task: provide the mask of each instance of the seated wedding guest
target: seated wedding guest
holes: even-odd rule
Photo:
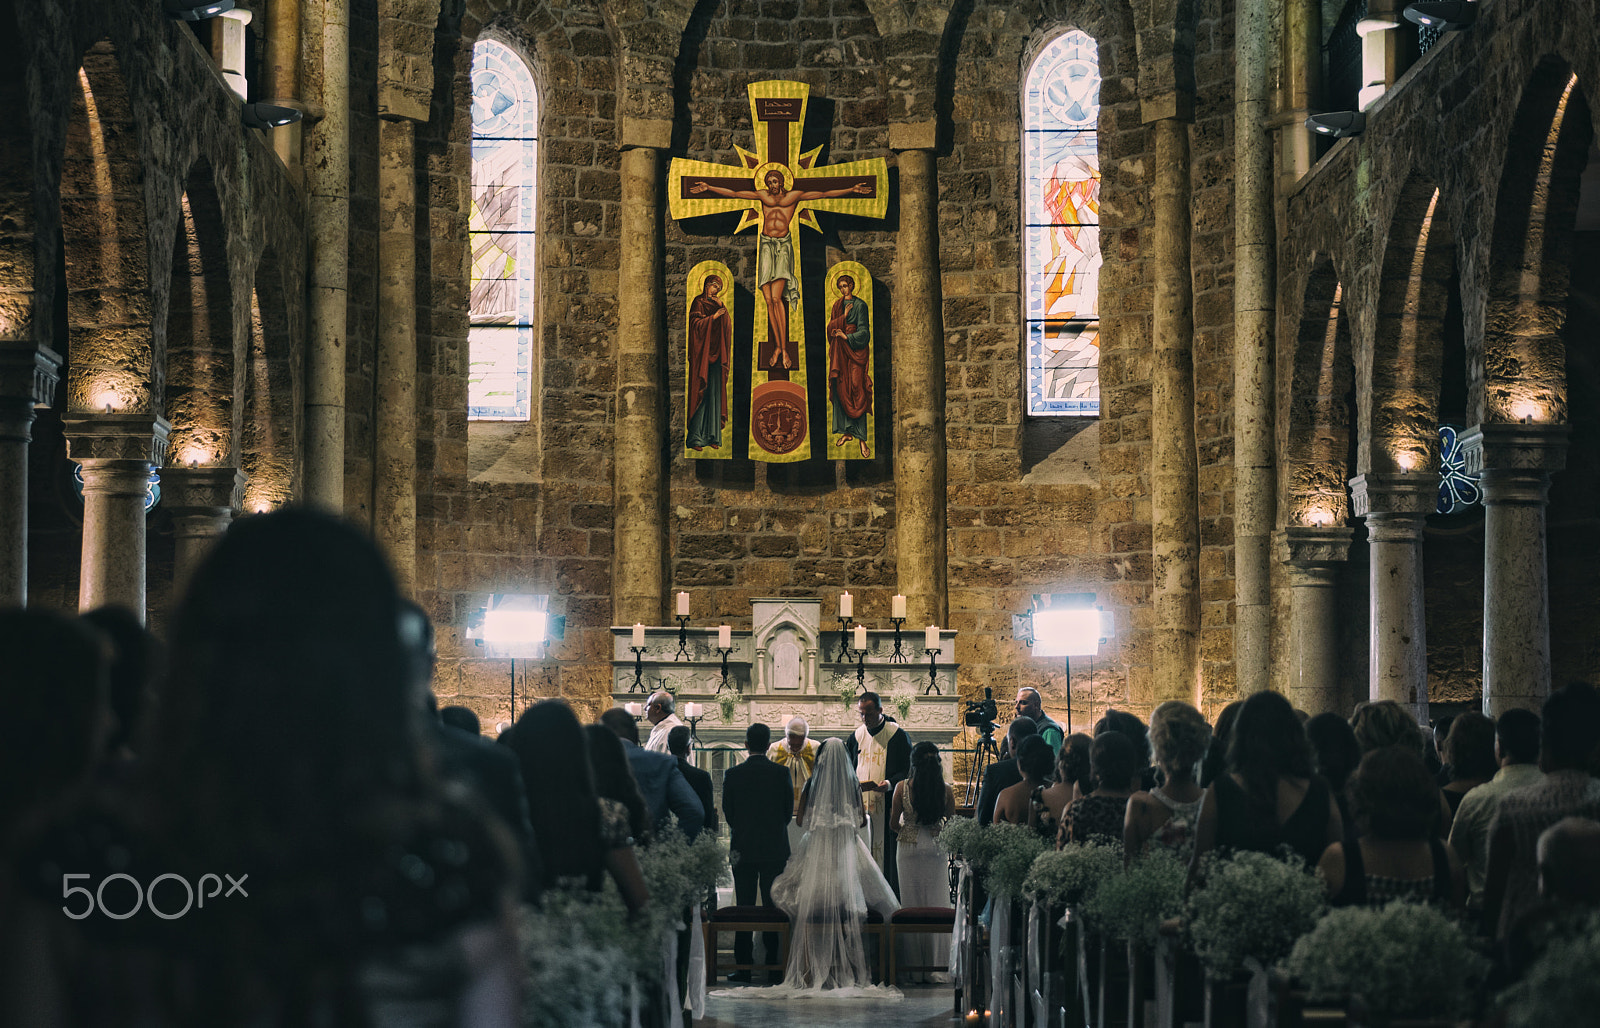
[[[476,713],[468,707],[456,705],[451,705],[439,708],[439,718],[441,723],[472,735],[482,735],[481,723]]]
[[[1497,989],[1522,978],[1554,941],[1572,937],[1586,930],[1588,920],[1600,901],[1600,822],[1571,816],[1558,822],[1540,834],[1536,849],[1539,879],[1538,900],[1508,928],[1501,957],[1506,970],[1506,981],[1491,981]]]
[[[112,763],[112,774],[129,771],[143,741],[145,714],[152,704],[159,683],[165,672],[165,648],[132,611],[120,606],[102,606],[82,615],[83,621],[103,634],[111,644],[112,654],[109,672],[109,699],[113,722],[105,743],[103,760]]]
[[[1454,718],[1445,740],[1442,755],[1450,775],[1448,783],[1443,786],[1442,793],[1448,804],[1452,821],[1466,793],[1488,782],[1497,770],[1494,720],[1476,711],[1467,711]],[[1448,821],[1445,826],[1445,834],[1450,830]]]
[[[602,725],[592,724],[584,726],[588,749],[589,765],[594,777],[595,791],[597,796],[620,803],[627,812],[631,841],[637,846],[648,846],[653,839],[652,824],[648,809],[635,781],[621,742],[611,730]]]
[[[1437,836],[1438,788],[1422,759],[1406,747],[1382,747],[1366,754],[1348,784],[1354,823],[1345,840],[1329,845],[1318,864],[1333,905],[1379,908],[1394,900],[1432,904],[1457,911],[1465,902],[1465,873],[1458,859]]]
[[[1108,731],[1115,731],[1123,734],[1133,743],[1138,770],[1138,788],[1146,790],[1153,788],[1157,780],[1155,767],[1150,763],[1151,753],[1148,731],[1144,723],[1135,715],[1112,708],[1107,710],[1104,716],[1095,724],[1094,733],[1096,737]]]
[[[1466,868],[1469,891],[1468,904],[1470,910],[1481,911],[1488,858],[1489,833],[1502,796],[1542,779],[1543,773],[1539,768],[1540,724],[1536,714],[1522,708],[1513,708],[1504,712],[1495,723],[1495,753],[1498,769],[1491,780],[1467,793],[1458,808],[1449,835],[1450,844]]]
[[[1307,736],[1313,752],[1314,769],[1326,782],[1340,811],[1341,818],[1346,824],[1350,823],[1346,787],[1361,758],[1361,750],[1349,722],[1337,714],[1325,713],[1312,717],[1306,725]]]
[[[1235,700],[1226,705],[1219,714],[1213,727],[1212,741],[1203,764],[1200,781],[1202,788],[1208,788],[1217,777],[1227,771],[1227,753],[1233,727],[1244,701]]]
[[[719,821],[714,798],[712,780],[710,774],[697,768],[690,762],[691,752],[691,729],[686,725],[675,726],[668,734],[668,752],[676,760],[680,772],[700,799],[704,813],[703,829],[713,834],[719,831]]]
[[[1093,791],[1090,755],[1093,739],[1084,733],[1074,733],[1066,738],[1057,756],[1053,782],[1044,789],[1040,796],[1045,813],[1058,827],[1071,802]]]
[[[524,712],[513,728],[502,737],[520,759],[524,781],[533,784],[528,793],[530,816],[543,867],[545,888],[578,886],[599,892],[603,875],[610,874],[631,914],[640,911],[650,897],[634,852],[628,811],[622,803],[597,795],[584,727],[564,700],[540,700]]]
[[[677,817],[679,829],[691,842],[700,831],[704,820],[704,811],[698,798],[678,768],[676,760],[666,753],[647,750],[640,745],[638,727],[632,716],[624,708],[614,707],[603,712],[598,722],[612,731],[621,740],[637,786],[650,812],[650,822],[657,834],[666,826],[669,813]]]
[[[1254,694],[1242,704],[1232,731],[1228,757],[1228,773],[1220,775],[1207,789],[1195,835],[1194,869],[1212,849],[1228,852],[1246,850],[1277,855],[1285,845],[1312,870],[1328,845],[1343,838],[1342,820],[1325,782],[1315,775],[1306,734],[1287,698],[1269,691]]]
[[[1436,779],[1441,788],[1448,784],[1452,777],[1451,767],[1445,754],[1445,747],[1455,715],[1444,715],[1432,720],[1431,728],[1423,728],[1424,732],[1430,736],[1436,753],[1444,758],[1436,772]]]
[[[1503,795],[1491,831],[1484,891],[1483,924],[1485,934],[1502,936],[1518,916],[1533,905],[1537,882],[1536,844],[1539,834],[1565,817],[1600,819],[1600,781],[1589,771],[1596,739],[1600,739],[1600,699],[1593,687],[1576,682],[1554,692],[1544,703],[1541,715],[1541,745],[1540,764],[1545,773],[1542,780]]]
[[[1211,730],[1198,710],[1182,701],[1166,701],[1151,714],[1150,735],[1156,758],[1163,774],[1162,784],[1151,790],[1135,793],[1129,800],[1123,833],[1125,861],[1130,862],[1145,852],[1147,846],[1155,846],[1175,851],[1186,861],[1193,846],[1193,836],[1203,798],[1203,791],[1196,780],[1200,765],[1209,748]]]
[[[1070,804],[1061,825],[1057,841],[1058,848],[1066,842],[1090,842],[1115,843],[1121,841],[1128,800],[1137,787],[1140,759],[1133,742],[1121,731],[1108,731],[1096,737],[1091,750],[1091,765],[1096,785],[1094,791]]]
[[[1410,710],[1393,700],[1358,702],[1351,718],[1351,726],[1363,754],[1384,746],[1401,745],[1416,752],[1420,758],[1424,753],[1424,736],[1416,718]]]
[[[171,978],[189,986],[161,994],[174,1008],[146,1023],[284,1025],[417,1023],[424,1018],[464,1024],[513,1025],[519,1020],[520,955],[511,919],[518,871],[509,840],[491,823],[451,798],[435,778],[425,745],[425,701],[394,580],[375,544],[353,526],[322,513],[293,509],[237,520],[198,565],[171,624],[171,673],[157,711],[149,755],[152,836],[165,851],[151,863],[246,876],[248,898],[208,904],[161,932],[178,964]]]
[[[1022,775],[1014,756],[993,762],[986,770],[981,785],[975,813],[979,825],[987,825],[993,821],[995,806],[1002,791],[1022,780]],[[1023,738],[1036,734],[1036,726],[1032,719],[1019,715],[1010,722],[1007,728],[1006,738],[1009,751],[1015,753]]]
[[[994,819],[995,823],[1028,824],[1036,828],[1045,839],[1054,841],[1059,827],[1058,823],[1043,806],[1042,793],[1047,785],[1055,764],[1054,753],[1048,741],[1036,734],[1022,738],[1017,751],[1017,767],[1022,776],[1021,781],[1001,791],[997,798]]]

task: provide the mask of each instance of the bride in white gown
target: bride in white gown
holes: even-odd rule
[[[873,986],[871,968],[867,961],[862,930],[869,908],[887,916],[900,907],[897,898],[856,831],[865,821],[865,813],[852,763],[841,740],[830,739],[821,746],[797,816],[805,835],[772,889],[773,902],[790,917],[793,928],[784,982],[762,990],[738,990],[742,998],[865,997],[900,998],[900,991],[888,986]]]

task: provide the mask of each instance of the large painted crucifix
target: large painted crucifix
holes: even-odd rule
[[[887,208],[887,163],[880,158],[816,167],[822,146],[802,154],[799,147],[810,91],[806,83],[770,80],[748,86],[757,149],[754,153],[735,147],[742,163],[737,167],[675,157],[668,176],[669,211],[675,220],[742,210],[736,232],[759,227],[756,268],[761,305],[753,321],[753,358],[750,457],[765,462],[795,462],[810,457],[804,329],[799,257],[800,225],[821,231],[814,212],[819,210],[882,218]]]

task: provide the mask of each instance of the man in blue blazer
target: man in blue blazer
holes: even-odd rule
[[[704,812],[700,800],[679,770],[676,759],[667,754],[646,750],[639,745],[638,727],[632,716],[625,709],[614,707],[602,714],[599,722],[620,737],[641,794],[648,808],[652,822],[658,832],[663,825],[669,811],[677,816],[680,830],[691,841],[699,834],[704,821]]]

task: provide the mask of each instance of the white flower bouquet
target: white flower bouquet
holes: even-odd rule
[[[1134,862],[1126,869],[1101,878],[1082,904],[1083,916],[1092,928],[1110,938],[1127,941],[1150,947],[1155,946],[1161,922],[1183,913],[1187,866],[1175,852],[1162,848],[1156,848]]]
[[[1465,1012],[1474,993],[1472,982],[1487,969],[1487,961],[1474,951],[1462,928],[1431,906],[1396,901],[1381,909],[1349,908],[1332,910],[1318,922],[1315,928],[1296,942],[1283,968],[1316,1000],[1331,1000],[1359,992],[1374,1017],[1452,1017]],[[1565,1022],[1541,1021],[1545,1025]]]
[[[1062,850],[1044,852],[1036,858],[1023,884],[1022,893],[1050,903],[1072,905],[1084,901],[1098,883],[1122,871],[1123,853],[1121,844],[1088,843],[1068,843]]]
[[[1034,862],[1046,850],[1046,843],[1035,830],[1025,825],[1013,824],[993,824],[983,831],[987,834],[980,845],[984,858],[981,862],[984,869],[983,882],[985,889],[993,895],[1019,895]]]
[[[1509,1028],[1546,1028],[1550,1026],[1588,1024],[1600,1009],[1600,913],[1591,914],[1585,920],[1574,912],[1573,923],[1564,926],[1556,925],[1546,952],[1533,964],[1523,981],[1499,995],[1498,1004],[1506,1012]]]
[[[565,1028],[626,1025],[629,1013],[628,984],[635,975],[637,957],[629,943],[621,900],[614,892],[593,894],[580,891],[551,890],[540,907],[523,906],[518,924],[523,956],[524,986],[522,991],[523,1023]]]
[[[976,841],[978,833],[985,831],[974,818],[958,816],[947,819],[937,838],[940,845],[951,857],[961,861],[967,860],[967,850]]]
[[[1287,956],[1296,941],[1314,927],[1325,906],[1322,879],[1307,873],[1299,859],[1286,861],[1261,853],[1245,851],[1226,859],[1208,856],[1202,868],[1204,885],[1190,895],[1186,911],[1191,942],[1208,975],[1214,979],[1228,978],[1245,969],[1244,960],[1252,957],[1265,968]]]

